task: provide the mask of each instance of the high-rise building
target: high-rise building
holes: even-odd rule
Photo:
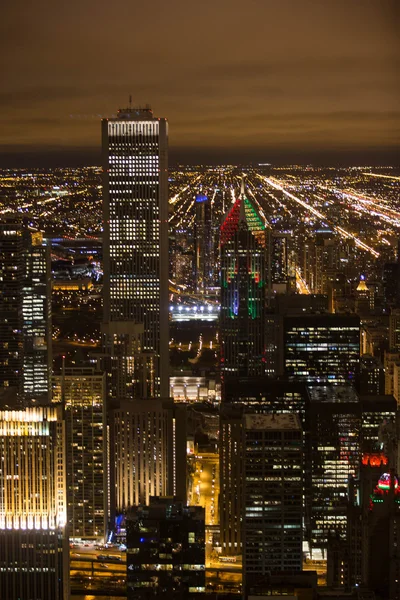
[[[266,243],[265,226],[257,210],[245,194],[243,182],[240,195],[229,211],[221,227],[220,236],[221,280],[221,315],[220,320],[221,376],[224,383],[231,376],[262,375],[265,371],[265,332],[266,272]]]
[[[285,571],[302,571],[303,487],[303,450],[301,422],[296,414],[274,415],[246,415],[244,417],[243,430],[244,459],[243,482],[243,575],[245,588],[269,573]]]
[[[362,275],[356,289],[355,294],[355,311],[357,314],[362,316],[367,315],[374,309],[375,300],[374,289],[367,286],[364,275]]]
[[[13,221],[0,221],[0,337],[0,388],[11,388],[12,392],[23,393],[23,339],[22,335],[23,327],[23,314],[22,291],[25,271],[24,250],[24,241],[21,227]]]
[[[212,221],[212,214],[211,201],[204,193],[200,193],[196,196],[195,223],[195,271],[196,289],[197,293],[205,293],[208,289],[214,285],[214,269],[215,269],[213,252],[214,248]]]
[[[103,168],[104,286],[104,331],[106,353],[113,357],[112,366],[116,371],[116,383],[109,397],[115,394],[120,398],[133,397],[131,380],[136,378],[137,347],[147,355],[148,371],[153,372],[150,381],[154,381],[154,388],[146,391],[147,395],[167,397],[169,388],[168,375],[169,348],[168,319],[168,207],[167,146],[168,128],[166,119],[155,118],[150,108],[129,108],[120,110],[116,118],[104,119],[102,123]],[[126,355],[120,351],[121,345],[126,347]]]
[[[127,587],[129,600],[146,600],[150,598],[160,598],[165,596],[173,600],[194,600],[205,596],[205,509],[198,506],[188,506],[172,497],[165,498],[151,498],[148,506],[135,506],[127,515]]]
[[[360,470],[360,489],[356,502],[350,497],[348,508],[348,523],[347,536],[345,541],[335,537],[330,540],[328,552],[328,585],[346,590],[356,587],[362,590],[369,590],[370,595],[361,597],[395,600],[400,597],[400,554],[398,549],[400,542],[399,532],[400,522],[400,494],[398,482],[395,472],[388,464],[388,460],[384,454],[367,454],[362,456],[362,464]]]
[[[332,314],[312,315],[307,315],[290,316],[284,317],[283,328],[284,372],[289,379],[311,383],[330,383],[340,385],[357,380],[359,370],[360,350],[360,322],[359,317],[352,315],[348,316]]]
[[[289,231],[283,232],[274,232],[269,235],[269,245],[271,288],[272,294],[277,293],[285,293],[294,292],[296,287],[296,266],[293,245],[293,232]]]
[[[307,475],[306,489],[311,491],[306,495],[307,529],[307,538],[312,550],[325,551],[330,534],[336,534],[343,538],[347,527],[347,507],[346,500],[350,479],[355,477],[359,467],[362,421],[361,404],[355,390],[350,386],[332,386],[309,386],[310,404],[309,426],[310,432],[309,453],[310,468]]]
[[[331,230],[322,231],[317,232],[315,247],[315,264],[314,287],[314,293],[321,294],[327,294],[329,282],[334,281],[336,275],[340,270],[340,244]]]
[[[104,539],[107,533],[108,519],[108,479],[107,456],[107,429],[105,405],[105,375],[97,373],[91,368],[68,368],[60,375],[53,377],[53,401],[62,402],[65,408],[66,442],[67,512],[70,538],[91,539]]]
[[[241,555],[242,551],[243,481],[243,412],[242,407],[225,404],[221,406],[220,419],[219,451],[220,467],[220,491],[219,502],[220,524],[220,544],[224,556],[232,556]]]
[[[221,407],[220,418],[219,454],[220,458],[220,498],[219,502],[220,516],[220,543],[223,555],[237,555],[242,553],[243,466],[244,452],[243,445],[243,416],[246,412],[251,413],[277,415],[289,413],[298,413],[306,435],[308,431],[309,409],[309,398],[306,386],[302,383],[272,380],[261,377],[256,377],[230,379],[226,386],[226,400]],[[309,460],[304,460],[304,470],[309,481]],[[304,451],[306,452],[308,437],[304,434],[303,439]],[[312,493],[305,489],[305,494],[309,497]]]
[[[174,407],[173,401],[158,399],[144,399],[140,400],[120,402],[118,406],[110,411],[110,447],[115,448],[115,455],[111,461],[110,506],[118,515],[134,505],[147,504],[151,496],[173,495],[186,500],[186,413],[183,407]]]
[[[17,393],[20,401],[48,401],[50,397],[51,347],[51,283],[50,248],[43,244],[42,235],[30,226],[19,215],[1,218],[0,227],[0,382],[0,388],[7,389]]]
[[[384,299],[387,306],[400,307],[400,259],[395,263],[385,263],[383,271],[383,285]]]
[[[69,600],[69,546],[66,530],[67,518],[65,464],[65,433],[61,406],[37,406],[20,410],[0,410],[0,453],[2,457],[0,465],[0,597],[5,599],[44,600]]]

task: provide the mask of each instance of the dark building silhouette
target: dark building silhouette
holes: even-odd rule
[[[302,570],[303,504],[303,454],[302,431],[299,416],[292,414],[245,414],[243,421],[243,557],[243,575],[245,588],[270,573]]]
[[[208,289],[214,285],[214,271],[215,267],[214,254],[214,246],[212,220],[211,199],[201,193],[196,196],[195,209],[195,263],[194,265],[196,288],[197,293],[205,293]]]
[[[360,361],[360,365],[359,382],[357,387],[360,395],[367,396],[377,396],[384,395],[385,391],[385,373],[383,365],[379,359],[371,355],[366,354],[361,356]]]
[[[169,598],[173,600],[191,600],[200,599],[205,591],[205,512],[202,507],[185,505],[172,497],[152,497],[148,506],[141,505],[133,508],[127,515],[126,523],[127,531],[127,591],[129,600],[146,600],[152,598]]]

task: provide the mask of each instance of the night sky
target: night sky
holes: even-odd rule
[[[0,167],[12,162],[59,160],[97,161],[100,141],[100,117],[111,116],[133,96],[134,104],[151,103],[155,114],[169,119],[172,160],[245,160],[293,162],[321,157],[353,162],[395,160],[400,126],[399,32],[400,16],[395,0],[209,0],[198,1],[80,0],[36,0],[32,2],[3,0],[0,18]]]

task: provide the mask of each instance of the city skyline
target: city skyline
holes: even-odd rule
[[[391,162],[395,157],[399,119],[397,100],[399,91],[396,10],[394,1],[348,3],[343,1],[318,5],[310,0],[299,3],[255,1],[246,7],[237,0],[228,3],[224,0],[212,7],[174,3],[167,8],[156,1],[150,20],[144,7],[117,3],[112,14],[104,2],[67,5],[55,8],[44,0],[32,8],[26,7],[21,17],[17,6],[8,6],[3,18],[2,57],[12,55],[13,61],[3,58],[3,90],[0,95],[1,115],[0,166],[16,166],[42,160],[42,164],[99,164],[98,119],[114,115],[116,104],[125,104],[132,93],[134,105],[150,102],[157,113],[167,115],[171,126],[171,161],[247,162]]]

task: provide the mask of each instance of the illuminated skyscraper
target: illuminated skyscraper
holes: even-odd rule
[[[146,354],[148,371],[154,372],[154,377],[150,376],[149,388],[144,394],[168,397],[168,343],[168,247],[167,144],[168,128],[166,119],[155,118],[150,108],[128,108],[119,110],[116,118],[104,119],[102,123],[103,165],[104,273],[104,328],[106,352],[113,357],[112,370],[116,372],[111,397],[129,398],[135,396],[131,381],[138,377],[138,349]]]
[[[53,378],[53,401],[58,402],[63,401],[65,408],[66,436],[66,467],[69,538],[96,539],[105,539],[108,522],[108,504],[107,433],[105,403],[105,375],[97,373],[91,368],[72,368]]]
[[[50,248],[44,245],[42,235],[31,227],[18,215],[0,219],[0,382],[0,388],[7,389],[19,395],[19,400],[33,400],[48,401],[50,392],[49,380],[51,369],[51,311]]]
[[[2,459],[0,466],[0,597],[5,599],[48,600],[69,600],[69,546],[66,531],[66,490],[65,469],[64,426],[61,406],[29,407],[24,410],[0,410],[0,452]]]
[[[224,381],[231,376],[249,376],[265,374],[265,332],[266,264],[266,243],[265,226],[257,210],[245,194],[243,182],[240,195],[228,213],[221,227],[220,238],[221,268],[221,318],[220,322],[221,344],[221,374]]]

